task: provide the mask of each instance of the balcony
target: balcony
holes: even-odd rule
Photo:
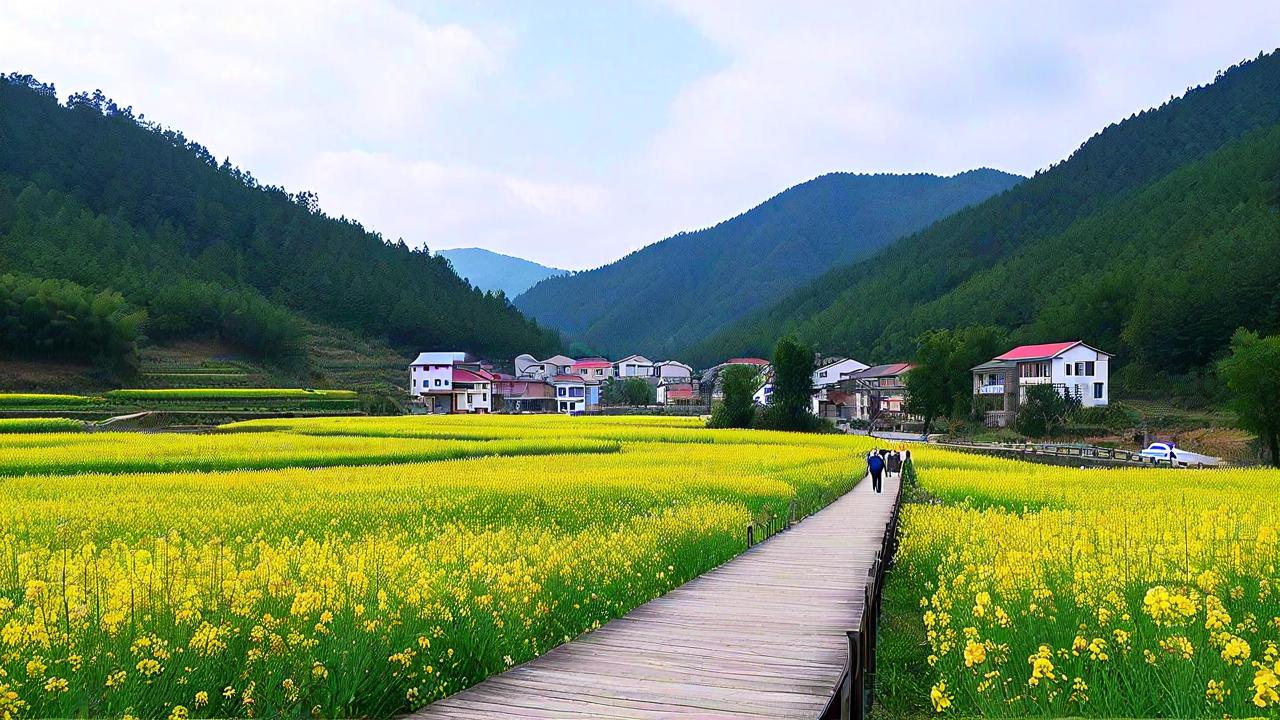
[[[977,395],[1002,395],[1005,391],[1005,384],[987,384],[978,386]]]

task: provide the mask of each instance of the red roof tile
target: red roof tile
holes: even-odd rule
[[[1051,358],[1081,343],[1080,341],[1062,342],[1019,346],[995,358],[997,360],[1034,360]]]
[[[691,387],[679,387],[677,388],[670,388],[665,391],[665,396],[667,400],[676,399],[691,399],[695,396]]]
[[[476,383],[491,382],[491,378],[487,372],[483,371],[472,371],[458,368],[454,368],[452,372],[452,378],[453,382]]]
[[[769,361],[758,358],[732,358],[725,362],[728,364],[742,364],[763,366],[769,364]]]
[[[581,360],[574,363],[572,367],[575,369],[584,369],[607,368],[612,367],[612,363],[606,360]]]
[[[580,376],[575,374],[562,374],[553,376],[552,379],[555,382],[573,382],[584,383],[584,379]]]

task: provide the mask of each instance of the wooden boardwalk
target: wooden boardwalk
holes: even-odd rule
[[[831,698],[845,669],[849,648],[846,631],[859,627],[868,572],[890,517],[899,479],[886,479],[883,494],[873,493],[869,478],[830,506],[725,564],[544,655],[422,709],[412,718],[569,718],[574,719],[743,718],[818,718]]]

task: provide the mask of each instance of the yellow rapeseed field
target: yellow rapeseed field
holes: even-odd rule
[[[694,420],[654,418],[414,417],[389,419],[324,419],[246,423],[206,436],[103,434],[0,435],[0,719],[56,716],[186,717],[383,716],[409,711],[546,651],[715,566],[744,549],[746,524],[797,507],[809,512],[848,489],[862,474],[866,442],[853,438],[704,430]]]
[[[1280,471],[1265,469],[1176,470],[1162,469],[1080,469],[1043,465],[923,448],[914,454],[924,501],[904,508],[903,540],[893,583],[908,583],[918,595],[933,676],[928,701],[936,712],[1002,716],[1225,717],[1280,716]]]

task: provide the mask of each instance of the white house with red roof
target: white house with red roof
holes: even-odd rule
[[[614,377],[615,364],[603,358],[584,358],[574,362],[570,369],[571,374],[577,374],[585,378],[601,382]]]
[[[432,413],[451,413],[490,412],[492,408],[492,388],[493,376],[481,368],[479,359],[468,352],[421,352],[409,366],[409,389],[411,398]]]
[[[1078,399],[1083,407],[1101,407],[1109,404],[1109,366],[1112,355],[1079,341],[1059,342],[1019,346],[972,369],[975,396],[991,398],[999,407],[988,412],[988,424],[1009,425],[1021,402],[1025,401],[1028,388],[1035,385],[1050,385],[1063,395]]]

